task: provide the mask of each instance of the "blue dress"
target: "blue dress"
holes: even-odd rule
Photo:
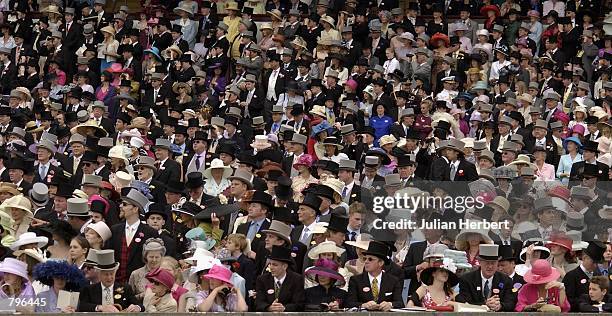
[[[582,154],[577,154],[574,159],[573,162],[569,154],[561,155],[560,159],[558,167],[557,166],[556,177],[561,180],[562,184],[567,185],[569,182],[569,177],[559,178],[562,173],[570,174],[572,166],[574,163],[579,162],[583,160],[583,158]]]
[[[390,116],[385,115],[381,117],[379,116],[375,116],[370,119],[370,125],[375,131],[375,139],[374,146],[379,146],[378,142],[380,138],[385,135],[390,135],[390,128],[394,121]]]
[[[35,313],[61,313],[61,310],[57,306],[57,296],[52,288],[48,290],[38,293],[36,297],[41,304],[35,305]]]

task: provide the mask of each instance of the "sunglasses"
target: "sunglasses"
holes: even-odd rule
[[[365,257],[364,260],[364,261],[368,262],[371,261],[375,261],[379,258],[369,257]]]

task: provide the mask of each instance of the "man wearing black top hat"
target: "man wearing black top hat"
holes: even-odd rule
[[[6,167],[7,167],[9,175],[10,181],[21,189],[21,192],[25,194],[32,188],[32,184],[24,179],[24,175],[29,171],[26,161],[22,159],[10,159]]]
[[[498,266],[500,271],[502,272],[512,280],[512,293],[518,294],[518,291],[525,282],[524,278],[516,273],[515,269],[517,258],[516,252],[514,252],[513,246],[509,245],[499,245],[499,260]],[[498,244],[500,243],[496,242]],[[519,250],[520,253],[520,247]]]
[[[141,62],[134,56],[135,52],[135,49],[133,45],[128,43],[129,44],[123,44],[119,46],[118,53],[122,54],[123,60],[122,64],[124,69],[131,69],[132,73],[131,79],[140,82],[142,81],[143,74]]]
[[[161,138],[157,138],[154,149],[156,158],[155,166],[157,167],[158,171],[153,179],[163,183],[167,183],[171,179],[180,179],[182,178],[180,170],[181,170],[180,164],[172,159],[172,153],[170,148],[171,144],[169,140]]]
[[[389,248],[385,243],[374,241],[370,241],[367,251],[364,252],[365,260],[364,273],[353,276],[349,279],[348,296],[344,306],[350,308],[356,307],[365,309],[369,311],[389,311],[393,308],[401,308],[405,306],[402,297],[402,282],[394,276],[383,270],[384,266],[390,263]]]
[[[256,283],[256,312],[296,312],[302,310],[305,300],[303,276],[294,272],[288,270],[289,265],[293,262],[290,249],[280,246],[274,246],[268,258],[270,272],[267,272],[257,278]]]
[[[583,160],[579,162],[573,163],[570,173],[570,181],[574,182],[576,181],[580,181],[582,176],[584,178],[585,166],[588,164],[596,166],[598,170],[592,169],[596,172],[590,172],[585,176],[593,177],[597,177],[599,181],[608,181],[609,168],[607,165],[601,162],[597,161],[597,155],[599,154],[598,143],[594,141],[589,140],[585,140],[582,144],[583,156]]]
[[[498,245],[490,244],[481,244],[478,258],[480,261],[480,267],[474,271],[461,275],[459,286],[460,290],[455,299],[458,302],[467,303],[475,305],[486,305],[491,310],[497,312],[508,312],[513,311],[517,301],[517,296],[512,290],[513,288],[511,279],[503,273],[498,271],[498,262],[499,258]]]
[[[194,133],[194,137],[191,142],[192,146],[191,145],[192,149],[188,155],[183,157],[182,164],[186,174],[193,172],[199,172],[203,173],[205,169],[209,167],[211,162],[213,158],[213,154],[208,151],[208,147],[209,141],[207,132],[202,131],[197,131]]]
[[[236,228],[236,233],[244,234],[251,242],[251,249],[256,253],[263,244],[264,237],[262,236],[261,231],[267,229],[270,225],[270,221],[267,216],[268,211],[273,207],[271,195],[262,191],[255,191],[250,200],[246,201],[248,204],[248,209],[247,222],[240,225]]]
[[[566,273],[563,279],[563,284],[565,285],[567,298],[571,305],[571,312],[575,312],[579,311],[579,297],[584,294],[588,294],[589,290],[589,280],[594,276],[601,275],[601,274],[598,264],[604,261],[603,255],[606,250],[606,245],[598,241],[590,241],[588,247],[583,252],[582,258],[580,266],[573,270]]]
[[[175,238],[171,232],[164,227],[171,222],[168,220],[172,214],[165,209],[164,204],[155,202],[149,205],[149,209],[145,216],[145,220],[147,224],[158,232],[160,238],[164,241],[164,245],[166,249],[165,255],[173,257],[178,260],[182,257],[177,251],[177,246]]]
[[[440,142],[440,146],[439,150],[442,156],[432,162],[430,174],[430,179],[434,181],[473,181],[478,178],[478,174],[474,165],[466,160],[465,160],[463,152],[464,143],[456,139]]]

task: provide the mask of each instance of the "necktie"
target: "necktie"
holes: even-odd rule
[[[282,285],[280,282],[281,281],[276,281],[275,286],[275,298],[278,299],[280,293],[280,289]]]
[[[80,158],[74,157],[73,172],[73,174],[77,174],[76,173],[79,167],[80,162]]]
[[[489,280],[486,280],[484,285],[483,292],[483,296],[485,299],[485,301],[488,297],[489,298],[490,291],[489,286]]]
[[[355,235],[356,237],[356,232],[350,232],[350,239],[351,241],[355,241],[356,240]]]
[[[272,133],[276,133],[277,129],[278,131],[279,124],[277,123],[273,123],[272,129]]]
[[[450,168],[450,178],[453,182],[454,181],[456,173],[456,168],[454,163],[451,163]]]
[[[41,179],[44,179],[46,175],[46,165],[41,165],[40,167],[39,174]]]
[[[377,278],[374,278],[371,283],[372,290],[372,294],[374,299],[374,301],[377,301],[378,300],[379,292],[378,282]]]
[[[255,222],[251,222],[251,224],[250,224],[247,236],[248,239],[252,241],[254,238],[258,230],[257,228],[258,224]]]
[[[128,246],[130,245],[133,238],[133,229],[130,225],[130,227],[128,227],[128,232],[126,236],[126,243]]]
[[[343,200],[345,198],[347,193],[348,187],[345,186],[342,191],[342,196]]]
[[[113,302],[111,294],[110,288],[106,287],[104,291],[105,293],[104,305],[113,305]]]
[[[309,228],[307,227],[305,227],[302,233],[302,235],[300,239],[300,241],[302,244],[307,245],[308,243],[309,232]]]
[[[201,156],[199,154],[198,156],[197,154],[195,163],[196,165],[196,170],[199,170],[201,165],[200,160]]]
[[[594,275],[594,273],[592,272],[585,272],[589,279],[591,279]]]

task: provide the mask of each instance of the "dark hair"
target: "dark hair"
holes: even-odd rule
[[[604,276],[595,276],[591,278],[589,282],[595,284],[597,284],[600,288],[602,290],[606,290],[606,293],[609,288],[609,279]]]
[[[73,236],[72,241],[76,241],[79,245],[81,247],[84,249],[88,249],[88,251],[91,247],[91,246],[85,237],[81,235],[78,235],[74,237]]]

